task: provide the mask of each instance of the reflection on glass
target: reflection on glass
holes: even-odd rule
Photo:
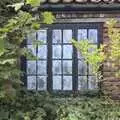
[[[72,74],[72,61],[64,60],[63,61],[63,74]]]
[[[46,90],[47,86],[46,80],[46,76],[38,76],[37,79],[37,83],[38,81],[37,85],[37,89],[40,90]]]
[[[98,88],[97,84],[97,80],[98,81],[96,76],[89,76],[88,80],[89,82],[88,86],[90,86],[87,88],[91,89],[95,89]]]
[[[72,90],[72,76],[63,76],[63,90]]]
[[[27,61],[27,74],[30,74],[35,75],[36,73],[36,61]]]
[[[82,75],[86,75],[87,73],[87,63],[86,65],[85,61],[80,61],[79,59],[78,64],[78,74]]]
[[[38,33],[38,40],[43,41],[43,43],[46,43],[47,41],[47,31],[45,30],[40,30],[36,33]]]
[[[35,90],[36,88],[36,76],[27,76],[27,89],[30,90]]]
[[[97,29],[89,29],[89,39],[90,43],[97,43],[98,39],[97,40],[98,33]]]
[[[33,56],[36,56],[36,47],[33,45],[27,45],[27,47],[31,54],[32,52]]]
[[[52,36],[53,42],[54,43],[61,43],[62,39],[61,41],[62,38],[62,35],[61,30],[53,30]]]
[[[62,82],[61,76],[53,76],[53,89],[56,90],[61,90],[62,89],[61,82],[62,84],[61,80]]]
[[[63,42],[66,43],[70,43],[70,40],[72,40],[72,30],[63,30]]]
[[[46,61],[38,61],[38,74],[42,75],[46,75],[46,70],[47,64],[46,66]]]
[[[72,45],[63,45],[63,59],[72,59]]]
[[[36,33],[34,32],[35,33],[31,33],[27,35],[27,44],[32,44],[34,40],[35,42],[36,38]]]
[[[45,45],[40,45],[42,46],[38,46],[38,55],[39,59],[47,59],[47,46]]]
[[[78,41],[83,40],[87,40],[87,29],[79,29],[78,32]]]
[[[61,45],[53,45],[53,58],[56,59],[60,59],[61,57]]]
[[[87,89],[87,76],[79,76],[78,79],[78,90],[85,89]]]
[[[53,63],[53,74],[61,74],[61,61],[59,60],[54,60]]]

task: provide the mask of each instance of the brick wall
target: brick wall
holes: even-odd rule
[[[120,99],[120,78],[116,77],[116,70],[117,72],[119,68],[120,70],[119,64],[119,62],[117,66],[113,66],[112,63],[116,62],[116,63],[119,61],[110,61],[108,58],[103,64],[103,80],[102,89],[104,93],[109,95],[114,99]],[[108,31],[106,26],[104,23],[103,28],[103,44],[107,45],[105,52],[108,52],[109,48],[109,44],[108,46],[110,40],[108,36]],[[116,25],[117,28],[120,28],[120,25]]]

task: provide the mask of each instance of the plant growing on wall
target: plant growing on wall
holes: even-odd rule
[[[40,0],[25,0],[27,1],[23,3],[23,2],[12,4],[14,5],[7,5],[7,7],[13,10],[14,8],[15,12],[15,15],[10,19],[9,19],[7,24],[6,24],[1,28],[0,29],[0,97],[1,99],[7,97],[7,99],[10,98],[15,95],[16,90],[20,85],[22,83],[20,79],[20,74],[22,73],[20,70],[20,62],[19,60],[20,56],[24,55],[27,56],[29,55],[30,57],[29,50],[25,48],[21,48],[21,44],[25,38],[26,34],[30,33],[39,29],[40,27],[40,22],[42,22],[46,24],[50,24],[54,21],[54,17],[51,12],[46,12],[40,13],[42,12],[37,13],[40,14],[36,17],[35,11],[38,7],[40,4]],[[42,17],[37,17],[40,16]]]
[[[102,66],[103,62],[107,61],[111,64],[113,68],[117,68],[116,73],[115,71],[116,77],[119,77],[120,76],[120,72],[119,68],[120,64],[119,60],[120,58],[120,30],[119,28],[115,28],[116,24],[118,24],[118,22],[116,20],[112,19],[108,21],[107,20],[106,25],[108,29],[108,33],[109,41],[107,44],[102,45],[101,44],[99,48],[94,47],[94,45],[89,44],[89,40],[82,40],[79,42],[75,40],[72,40],[72,42],[75,47],[84,57],[87,64],[88,62],[92,67],[93,73],[97,76],[100,81],[102,80],[102,75],[100,70],[99,70]]]

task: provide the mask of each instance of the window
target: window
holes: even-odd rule
[[[73,38],[79,41],[88,39],[90,44],[94,44],[97,47],[99,47],[100,39],[100,24],[98,23],[87,23],[81,24],[54,24],[48,27],[45,27],[35,33],[33,33],[27,37],[27,40],[26,45],[31,51],[35,56],[39,57],[39,59],[37,60],[26,60],[25,67],[26,65],[26,72],[25,77],[27,80],[27,86],[28,90],[35,90],[42,91],[46,90],[51,91],[68,91],[79,90],[77,91],[86,90],[92,90],[98,88],[97,81],[97,79],[92,72],[92,67],[88,64],[90,63],[85,63],[84,58],[72,45],[70,41]],[[33,46],[31,40],[36,40],[40,41],[40,40],[44,41],[42,46],[37,45]]]

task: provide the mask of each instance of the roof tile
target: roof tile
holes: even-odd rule
[[[41,0],[41,3],[52,3],[50,4],[59,3],[88,3],[86,2],[91,3],[109,3],[120,2],[120,0]]]

